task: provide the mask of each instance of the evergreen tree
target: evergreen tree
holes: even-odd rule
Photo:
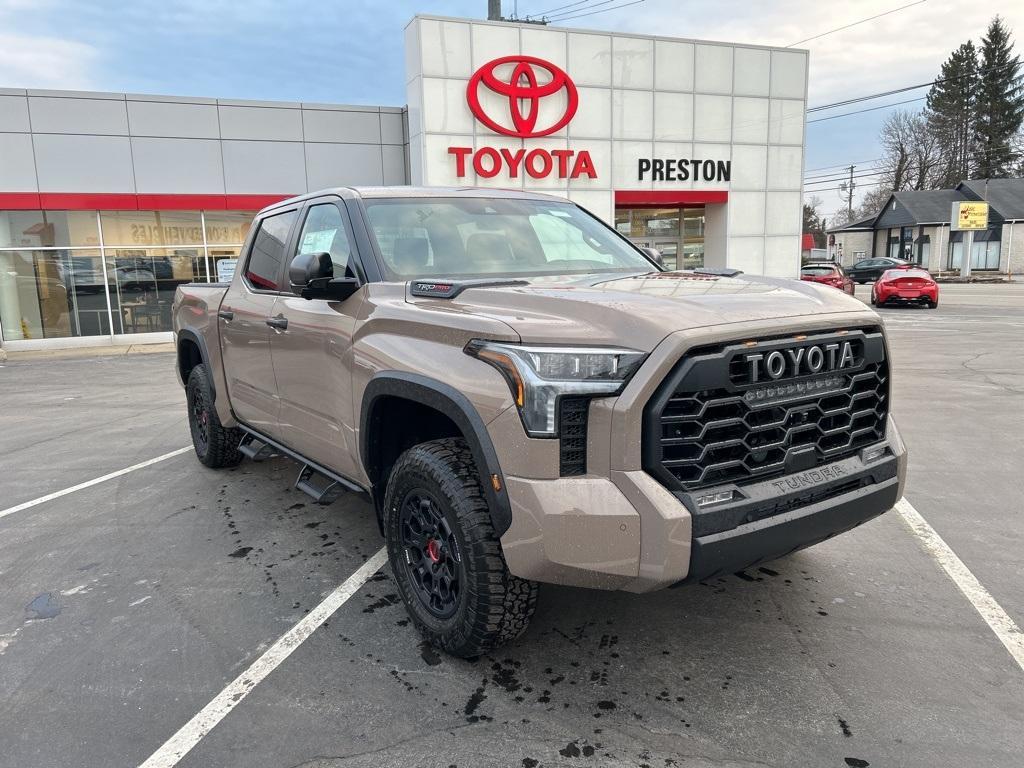
[[[972,155],[974,140],[975,107],[980,86],[977,59],[977,52],[973,42],[969,41],[960,46],[942,66],[940,74],[927,94],[927,115],[929,130],[938,140],[944,151],[941,166],[936,179],[936,186],[940,188],[953,188],[961,181],[972,177]]]
[[[1017,163],[1019,153],[1015,146],[1015,139],[1024,119],[1024,81],[1021,76],[1019,56],[1013,55],[1013,46],[1009,30],[998,15],[990,23],[982,44],[980,81],[975,112],[974,162],[976,178],[1003,178],[1010,175]]]

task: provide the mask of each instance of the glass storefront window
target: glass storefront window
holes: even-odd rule
[[[632,237],[669,237],[678,236],[680,232],[680,209],[676,208],[669,209],[633,209],[632,214]]]
[[[0,322],[5,340],[29,340],[110,334],[110,329],[104,287],[102,259],[99,250],[59,250],[0,251]]]
[[[665,266],[669,269],[692,269],[704,266],[705,242],[705,210],[702,206],[690,208],[621,208],[616,210],[616,229],[638,245],[657,249],[661,253]]]
[[[50,211],[28,210],[26,211],[0,211],[0,248],[35,248],[81,246],[99,247],[99,236],[95,211]]]
[[[229,275],[233,275],[234,269],[240,254],[241,248],[239,247],[215,246],[217,247],[208,247],[210,276],[210,282],[230,282]],[[225,259],[225,265],[220,267],[218,263]],[[228,262],[233,262],[229,266]]]
[[[218,281],[218,263],[237,259],[253,217],[253,212],[215,211],[206,214],[208,248],[204,246],[203,214],[198,211],[30,211],[0,211],[0,322],[5,340],[34,340],[50,338],[171,331],[170,307],[176,287],[186,282]]]
[[[683,262],[680,266],[681,269],[694,269],[704,266],[705,242],[705,212],[704,208],[683,209]]]
[[[104,211],[100,214],[104,246],[148,246],[203,245],[203,236],[199,211]]]
[[[1000,261],[1001,241],[1001,227],[974,232],[971,250],[971,270],[998,270]],[[949,268],[956,270],[961,269],[963,256],[965,237],[965,232],[959,231],[950,233],[949,252]]]
[[[243,243],[246,237],[254,216],[254,212],[222,211],[205,211],[207,243],[213,245],[239,245]]]
[[[177,286],[189,282],[206,280],[205,261],[202,247],[194,248],[133,249],[125,248],[105,248],[107,275],[115,333],[131,333],[171,331],[171,305]]]

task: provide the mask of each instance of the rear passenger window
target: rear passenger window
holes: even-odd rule
[[[330,254],[334,269],[334,277],[339,278],[344,277],[349,266],[351,249],[349,240],[341,213],[335,204],[321,204],[310,207],[298,243],[296,254],[317,253],[325,252]]]
[[[246,266],[245,277],[255,289],[275,291],[280,290],[279,280],[285,255],[285,246],[290,229],[297,217],[296,210],[264,218],[260,223]]]

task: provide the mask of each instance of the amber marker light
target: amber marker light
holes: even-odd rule
[[[476,351],[476,357],[489,361],[497,367],[504,373],[513,389],[514,399],[517,406],[522,407],[525,401],[524,391],[525,387],[522,379],[512,359],[507,355],[485,348],[481,348]]]

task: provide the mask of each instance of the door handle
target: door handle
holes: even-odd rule
[[[288,319],[281,315],[278,316],[266,318],[265,323],[276,330],[285,330],[288,326]]]
[[[226,321],[231,321],[234,317],[233,311],[224,310],[220,310],[218,313],[218,317]]]

